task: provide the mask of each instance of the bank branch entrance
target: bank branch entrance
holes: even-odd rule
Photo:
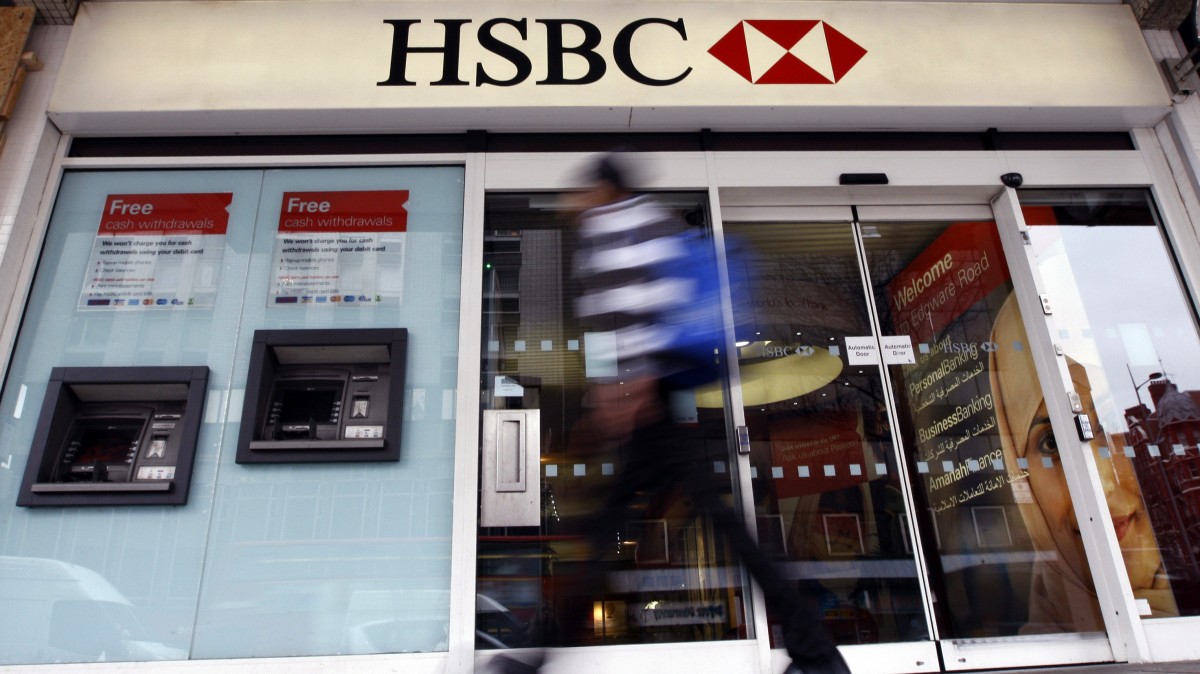
[[[1190,461],[1186,441],[1154,453],[1137,428],[1157,412],[1131,399],[1105,361],[1127,363],[1134,377],[1151,380],[1158,401],[1185,376],[1177,365],[1140,373],[1150,355],[1197,348],[1195,328],[1150,190],[1086,190],[986,188],[810,188],[740,185],[683,191],[671,163],[646,156],[644,163],[666,169],[654,197],[710,239],[730,278],[747,280],[753,292],[730,305],[725,379],[684,395],[672,413],[701,430],[705,464],[729,483],[729,498],[788,577],[818,604],[824,626],[862,671],[942,671],[1123,660],[1111,637],[1132,628],[1107,602],[1138,612],[1136,627],[1190,614],[1188,568],[1165,517],[1160,472],[1176,470],[1153,460]],[[707,642],[697,652],[751,672],[743,657],[758,651],[766,668],[783,668],[781,625],[740,572],[724,540],[678,498],[648,500],[607,549],[608,584],[582,593],[569,582],[585,558],[578,526],[618,474],[622,455],[581,452],[573,432],[604,341],[574,319],[573,222],[557,210],[555,193],[519,190],[490,190],[485,200],[480,350],[484,472],[476,589],[506,606],[520,628],[488,631],[492,647],[604,646],[565,653],[617,662],[674,643]],[[1176,318],[1086,301],[1102,282],[1087,262],[1118,240],[1157,260],[1152,285],[1173,290]],[[517,420],[536,494],[523,521],[489,520],[489,455],[504,456],[504,440],[491,444],[502,416]],[[745,158],[708,156],[718,175]]]

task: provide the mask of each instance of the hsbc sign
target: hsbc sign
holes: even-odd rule
[[[1129,7],[1113,3],[920,2],[820,0],[717,2],[709,0],[613,0],[606,2],[531,0],[308,0],[283,6],[274,0],[178,0],[171,2],[84,2],[75,22],[49,107],[50,118],[63,130],[74,134],[286,133],[339,132],[592,131],[907,129],[1124,129],[1157,124],[1169,110],[1170,98]]]
[[[414,19],[386,19],[392,31],[388,78],[376,83],[380,86],[416,87],[420,82],[410,78],[409,63],[413,57],[441,59],[440,77],[420,84],[443,86],[509,87],[523,84],[534,78],[535,85],[576,86],[596,83],[613,71],[641,86],[664,87],[680,83],[693,73],[695,65],[682,62],[667,76],[653,75],[635,56],[632,46],[641,33],[654,33],[645,39],[689,41],[685,19],[652,17],[634,20],[617,29],[607,52],[601,49],[605,36],[599,25],[580,19],[535,19],[491,18],[472,30],[473,21],[466,19],[436,19],[431,22],[443,29],[439,43],[414,43],[413,29],[424,22]],[[750,84],[833,84],[839,81],[867,54],[867,50],[822,20],[764,19],[740,21],[706,51]],[[504,63],[505,75],[498,76],[483,62],[470,63],[464,76],[462,57],[464,34],[475,40],[479,48]],[[545,65],[542,73],[534,74],[534,50]],[[571,61],[576,66],[572,75],[566,74]]]
[[[838,82],[867,54],[867,50],[823,21],[809,20],[750,20],[740,22],[709,49],[709,53],[748,81],[757,84],[830,84]],[[767,43],[765,51],[770,55],[778,57],[766,70],[756,74],[751,58],[751,45],[755,39]]]

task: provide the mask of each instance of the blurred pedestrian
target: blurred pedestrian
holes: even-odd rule
[[[641,493],[662,494],[680,490],[728,541],[763,592],[768,605],[783,622],[783,642],[792,661],[786,674],[849,674],[849,668],[822,627],[814,602],[806,600],[775,568],[747,531],[742,517],[722,500],[730,485],[706,468],[702,439],[694,427],[674,423],[670,411],[672,396],[717,373],[713,366],[673,348],[681,328],[673,318],[698,301],[694,279],[685,277],[671,261],[693,254],[682,235],[688,225],[650,197],[634,195],[622,154],[606,154],[595,160],[586,176],[587,188],[571,198],[579,214],[580,251],[574,269],[584,290],[576,305],[578,317],[592,331],[606,331],[615,343],[614,376],[590,380],[583,415],[572,436],[600,445],[623,445],[625,458],[602,505],[585,527],[590,545],[589,581],[594,588],[604,580],[600,556],[630,518],[631,506]],[[544,654],[538,653],[531,665],[503,655],[494,659],[494,668],[503,674],[537,672]]]

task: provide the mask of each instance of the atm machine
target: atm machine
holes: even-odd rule
[[[378,461],[399,461],[406,357],[407,329],[375,329],[256,330],[252,349],[237,454],[237,464]]]
[[[31,507],[50,506],[182,505],[187,501],[209,372],[205,366],[186,367],[62,367],[52,369],[17,504]]]

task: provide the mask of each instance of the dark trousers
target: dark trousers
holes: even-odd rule
[[[722,494],[728,491],[728,479],[718,476],[704,456],[702,440],[697,430],[663,419],[636,430],[624,454],[623,463],[601,509],[589,520],[587,529],[592,552],[589,574],[592,588],[603,581],[603,551],[625,527],[630,515],[630,507],[641,493],[665,494],[677,489],[690,500],[696,513],[707,515],[715,527],[728,541],[737,556],[763,591],[768,607],[784,624],[784,645],[790,657],[799,664],[827,659],[837,648],[822,628],[815,600],[798,592],[795,585],[784,578],[747,532],[743,518],[722,500]]]

